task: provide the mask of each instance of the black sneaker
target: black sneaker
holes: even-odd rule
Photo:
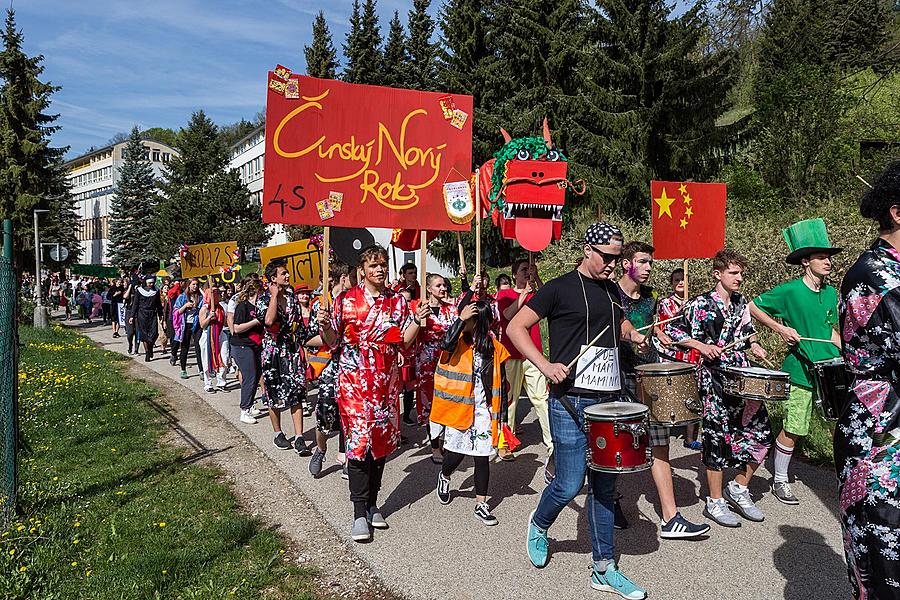
[[[294,448],[300,456],[311,456],[312,452],[302,436],[299,435],[295,437],[293,446]]]
[[[487,526],[494,526],[498,524],[498,520],[490,511],[488,504],[484,502],[476,504],[474,512],[475,517]]]
[[[622,510],[618,499],[616,498],[614,508],[614,528],[619,530],[623,530],[629,528],[629,523]]]
[[[446,505],[450,503],[450,480],[444,477],[442,473],[438,472],[437,484],[436,489],[436,494],[441,504]],[[476,517],[477,515],[477,507],[476,509]]]
[[[171,366],[175,366],[177,359],[175,356],[171,356],[169,360]]]
[[[707,524],[695,524],[688,521],[678,512],[666,523],[660,520],[660,537],[664,539],[687,539],[699,537],[707,533],[711,527]]]
[[[292,448],[292,446],[285,436],[283,432],[279,432],[273,440],[273,444],[278,448],[282,450],[288,450]]]
[[[321,473],[325,457],[325,453],[320,448],[316,447],[313,452],[309,465],[309,473],[316,479]]]

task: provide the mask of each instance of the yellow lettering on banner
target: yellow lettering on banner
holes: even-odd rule
[[[299,158],[315,150],[320,158],[326,159],[332,163],[339,161],[350,163],[347,174],[330,177],[315,173],[316,180],[323,183],[335,183],[359,180],[359,188],[362,193],[360,204],[364,204],[371,196],[388,209],[405,210],[417,206],[420,199],[418,191],[434,184],[440,174],[443,152],[447,144],[425,147],[407,146],[406,142],[414,117],[427,116],[428,112],[421,108],[410,111],[403,119],[396,137],[384,123],[379,122],[376,136],[364,142],[355,135],[351,135],[349,140],[329,142],[324,135],[308,146],[295,151],[290,151],[283,148],[280,141],[281,132],[290,122],[311,108],[324,110],[323,104],[319,102],[329,95],[327,91],[314,98],[304,98],[305,103],[287,114],[276,127],[273,142],[273,148],[277,154],[286,158]],[[376,167],[392,157],[401,169],[388,181],[383,181]],[[402,175],[412,167],[428,167],[429,177],[423,182],[406,181]]]

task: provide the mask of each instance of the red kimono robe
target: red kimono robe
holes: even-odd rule
[[[373,297],[362,284],[338,295],[335,301],[333,326],[338,335],[340,354],[338,367],[337,398],[346,444],[347,458],[354,460],[364,460],[370,450],[375,460],[387,456],[398,447],[400,438],[398,400],[400,389],[400,379],[397,359],[402,342],[403,331],[408,327],[412,319],[409,307],[404,297],[386,288],[379,297]]]

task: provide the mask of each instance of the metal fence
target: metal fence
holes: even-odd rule
[[[12,258],[11,225],[5,221],[3,229],[4,245],[4,254],[0,259],[0,469],[0,524],[5,525],[15,518],[17,502],[18,411],[18,357],[17,280]]]

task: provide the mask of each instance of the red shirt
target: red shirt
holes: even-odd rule
[[[505,318],[504,313],[507,308],[517,302],[521,293],[511,288],[507,289],[499,290],[496,295],[496,299],[502,328],[500,340],[509,353],[511,359],[523,359],[524,357],[508,338],[507,333],[507,328],[510,320]],[[538,350],[542,352],[542,344],[539,324],[535,324],[529,330],[532,341]],[[526,295],[526,304],[534,296],[533,292]]]

